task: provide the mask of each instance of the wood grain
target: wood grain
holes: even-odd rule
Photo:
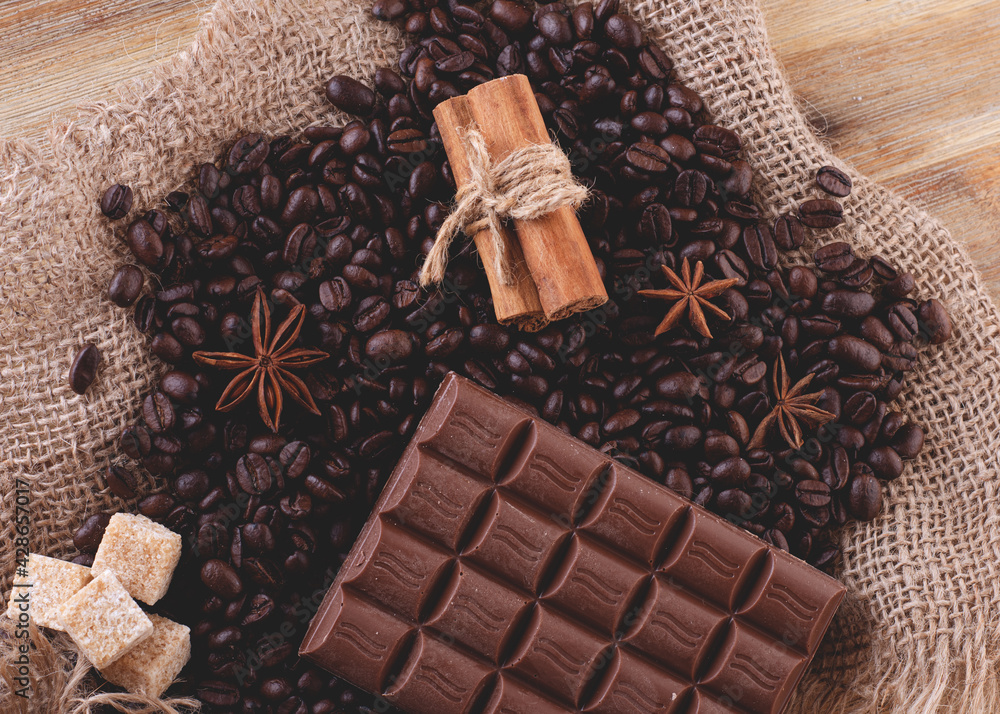
[[[967,244],[995,299],[1000,297],[1000,157],[1000,0],[762,0],[775,48],[799,97],[810,109],[811,117],[840,155],[868,174],[932,211]],[[191,41],[199,15],[210,7],[210,0],[0,0],[0,136],[39,134],[56,113],[66,113],[80,101],[108,98],[110,87],[162,60]]]

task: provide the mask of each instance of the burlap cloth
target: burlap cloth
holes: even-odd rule
[[[116,308],[104,297],[106,282],[127,252],[97,208],[101,189],[115,180],[130,184],[142,209],[189,179],[192,164],[213,159],[240,131],[290,132],[315,123],[342,121],[322,96],[323,79],[340,72],[369,78],[376,66],[394,63],[402,37],[393,28],[370,19],[368,1],[220,0],[205,18],[193,45],[140,81],[124,86],[115,101],[83,107],[72,124],[55,127],[47,142],[0,141],[0,548],[0,584],[5,595],[12,575],[14,484],[20,478],[30,487],[31,548],[55,556],[70,552],[73,529],[87,512],[124,507],[107,492],[101,472],[115,451],[114,441],[155,371],[127,312]],[[876,250],[915,274],[922,293],[943,299],[954,320],[956,337],[942,348],[927,348],[902,399],[905,409],[929,432],[926,449],[903,477],[891,484],[884,514],[873,524],[844,528],[841,578],[850,590],[825,645],[798,693],[793,711],[911,712],[1000,710],[998,687],[1000,542],[996,476],[1000,441],[997,396],[1000,391],[998,315],[965,251],[933,218],[854,172],[855,192],[845,202],[846,225],[821,238],[850,240],[863,255]],[[634,0],[624,2],[675,61],[678,76],[702,93],[717,121],[741,134],[758,177],[755,188],[768,211],[786,210],[811,194],[815,169],[836,161],[800,113],[769,45],[761,11],[754,0]],[[67,385],[67,369],[78,346],[95,341],[105,356],[104,370],[87,396],[76,396]]]

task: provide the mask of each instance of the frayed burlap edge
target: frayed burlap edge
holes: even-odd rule
[[[143,344],[124,315],[102,298],[103,285],[125,253],[95,208],[99,190],[116,179],[134,186],[138,211],[188,179],[187,166],[216,157],[219,148],[241,131],[285,132],[342,118],[329,111],[320,91],[322,78],[342,71],[367,79],[376,65],[391,64],[398,51],[399,33],[369,18],[366,3],[223,0],[207,15],[193,47],[139,82],[128,85],[114,102],[85,107],[74,124],[54,129],[47,144],[0,142],[0,418],[5,426],[0,442],[3,538],[10,543],[15,478],[31,484],[34,550],[58,555],[68,552],[72,528],[88,509],[131,507],[110,497],[98,473],[114,451],[108,445],[150,379]],[[992,712],[1000,710],[997,673],[1000,542],[996,496],[1000,357],[997,313],[964,249],[923,212],[843,166],[817,138],[797,108],[768,43],[761,12],[754,0],[634,0],[625,3],[675,61],[678,77],[701,91],[718,122],[740,133],[757,174],[755,189],[766,211],[788,211],[813,194],[814,171],[826,162],[842,166],[855,178],[855,193],[845,201],[846,224],[818,240],[849,240],[861,254],[881,253],[915,274],[921,294],[942,298],[953,316],[956,335],[949,344],[921,352],[919,368],[900,401],[906,412],[929,432],[926,450],[890,488],[884,513],[875,523],[844,528],[841,577],[850,592],[819,655],[790,708],[796,712]],[[76,397],[65,387],[65,371],[82,340],[96,341],[107,357],[100,380],[86,397]],[[9,585],[11,557],[0,558],[0,585]]]

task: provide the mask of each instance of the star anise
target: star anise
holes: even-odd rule
[[[722,320],[729,320],[730,316],[726,312],[708,301],[716,297],[729,288],[738,283],[738,279],[711,280],[702,284],[705,269],[701,260],[696,263],[693,277],[688,259],[684,257],[680,277],[672,270],[666,266],[662,266],[664,274],[675,289],[649,290],[642,290],[638,293],[647,297],[675,302],[655,331],[655,337],[660,335],[676,326],[686,309],[689,321],[696,331],[705,337],[712,338],[704,313],[706,309]]]
[[[763,447],[768,433],[774,424],[777,423],[780,434],[791,447],[800,448],[803,443],[803,434],[800,421],[813,429],[836,418],[834,414],[814,406],[822,393],[818,392],[803,394],[815,375],[811,372],[792,386],[782,355],[779,359],[772,372],[774,392],[778,403],[757,427],[748,446],[750,450]]]
[[[274,432],[278,431],[285,393],[313,414],[320,414],[305,382],[290,371],[314,364],[327,358],[328,354],[322,351],[293,347],[300,333],[305,317],[305,305],[296,305],[272,336],[270,310],[262,290],[257,290],[251,314],[254,354],[249,356],[234,352],[195,352],[192,357],[200,364],[226,370],[241,370],[232,380],[223,392],[215,408],[220,411],[230,411],[246,399],[255,389],[261,417],[265,425]]]

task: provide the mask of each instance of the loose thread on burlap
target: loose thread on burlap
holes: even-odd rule
[[[470,179],[457,191],[454,209],[441,226],[420,272],[420,283],[424,288],[443,281],[451,243],[461,231],[471,237],[488,228],[495,247],[493,273],[506,285],[514,285],[514,269],[500,232],[503,220],[530,220],[539,218],[563,206],[577,208],[586,201],[589,191],[574,178],[569,160],[560,148],[553,144],[531,144],[511,153],[501,161],[493,163],[489,155],[484,135],[472,126],[457,130],[469,164]]]

